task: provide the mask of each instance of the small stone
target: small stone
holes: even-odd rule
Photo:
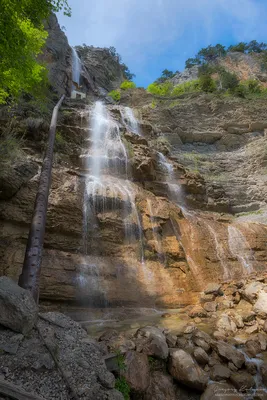
[[[256,357],[257,354],[261,352],[261,348],[260,343],[258,340],[248,340],[245,345],[245,352],[246,352],[248,356],[253,358]]]
[[[266,334],[267,332],[267,319],[264,323],[263,328],[263,330]]]
[[[222,293],[220,289],[221,289],[221,285],[220,284],[211,282],[212,283],[209,283],[205,291],[203,292],[206,294],[211,294],[218,295]]]
[[[253,311],[259,316],[264,319],[266,319],[267,317],[267,293],[263,290],[258,293],[258,298],[255,304],[254,303]]]
[[[206,365],[208,363],[209,359],[209,357],[207,353],[200,347],[196,347],[198,348],[195,348],[193,353],[194,357],[198,363],[202,365]]]
[[[258,336],[259,344],[260,342],[261,351],[265,351],[267,347],[267,340],[266,335],[265,335],[261,333],[259,333]]]
[[[246,361],[245,365],[247,372],[251,375],[256,375],[257,373],[257,365],[255,363],[248,361]]]
[[[184,330],[184,334],[190,334],[197,328],[193,325],[188,325]]]
[[[198,317],[197,316],[194,320],[195,323],[198,324],[202,322],[202,319]]]
[[[206,310],[204,311],[211,312],[216,312],[217,306],[216,302],[207,302],[205,304],[204,302],[203,308]]]
[[[224,380],[229,378],[231,373],[230,369],[225,366],[220,364],[215,364],[211,369],[211,371],[210,375],[211,379],[215,381],[219,381]]]
[[[166,341],[168,345],[170,348],[174,348],[176,345],[177,340],[177,336],[171,334],[167,334],[166,337]]]
[[[267,385],[267,363],[265,363],[260,366],[260,371],[262,378],[262,382],[266,387]]]
[[[189,312],[189,314],[188,312],[189,317],[193,318],[200,317],[198,318],[203,318],[207,317],[207,312],[200,306],[194,306]]]
[[[257,333],[258,331],[258,324],[255,324],[245,330],[246,333],[249,334]]]

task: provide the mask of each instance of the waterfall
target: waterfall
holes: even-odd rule
[[[86,257],[90,256],[90,247],[88,243],[98,237],[101,242],[101,235],[100,222],[102,217],[115,218],[122,222],[124,229],[124,236],[127,244],[134,244],[135,248],[138,247],[141,272],[147,282],[151,282],[151,274],[145,262],[144,257],[143,230],[140,216],[135,201],[138,187],[128,179],[128,154],[120,135],[119,122],[113,118],[107,107],[98,100],[90,110],[89,131],[88,137],[86,141],[87,147],[81,156],[86,173],[85,180],[83,215],[83,252]],[[101,273],[95,260],[94,262],[80,268],[80,273],[77,279],[79,287],[86,288],[89,292],[98,293],[105,299],[105,293],[101,285],[102,280]],[[90,280],[86,279],[90,274]]]
[[[80,83],[81,67],[81,62],[77,53],[76,49],[72,47],[72,81],[78,85],[79,87]]]
[[[160,152],[158,152],[159,163],[164,174],[166,174],[166,182],[168,187],[168,191],[169,199],[174,202],[180,206],[184,205],[183,204],[183,197],[181,185],[178,183],[174,183],[174,171],[173,164],[167,160],[167,158]]]
[[[157,153],[158,155],[161,166],[163,166],[163,172],[167,172],[167,181],[168,181],[172,180],[173,176],[173,170],[174,172],[173,165],[169,162],[168,162],[165,156],[160,152]]]
[[[244,270],[247,274],[253,272],[253,264],[252,266],[253,256],[252,251],[245,237],[240,230],[236,227],[232,225],[228,225],[228,242],[229,248],[233,256],[237,258],[241,264]]]
[[[163,263],[165,262],[165,256],[162,250],[162,246],[161,241],[160,241],[158,232],[157,225],[155,221],[155,217],[153,215],[151,200],[149,199],[147,199],[147,204],[150,217],[150,221],[153,235],[154,240],[156,244],[156,249],[158,257],[160,262]]]
[[[140,131],[138,122],[134,115],[133,110],[129,107],[122,107],[120,109],[123,125],[131,132],[140,135]]]
[[[215,248],[217,256],[220,262],[221,266],[223,270],[223,279],[227,279],[230,277],[228,267],[227,269],[228,260],[227,256],[223,247],[223,244],[218,240],[218,236],[215,229],[211,226],[209,222],[205,221],[204,222],[206,225],[213,238],[215,244]]]

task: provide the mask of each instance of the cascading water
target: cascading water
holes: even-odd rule
[[[94,106],[90,111],[90,121],[89,136],[87,141],[88,147],[81,157],[84,163],[84,168],[86,172],[85,183],[83,217],[84,222],[83,249],[85,256],[90,256],[90,248],[87,243],[98,237],[101,243],[101,234],[99,226],[99,219],[101,215],[110,217],[123,222],[124,228],[125,240],[127,244],[132,244],[139,243],[138,247],[142,269],[142,273],[146,281],[151,280],[150,272],[147,268],[144,258],[143,231],[141,221],[135,201],[135,191],[139,189],[128,180],[127,166],[128,162],[127,152],[120,135],[119,123],[112,117],[109,111],[102,102],[97,101]],[[95,263],[91,274],[94,278],[93,281],[94,289],[97,289],[103,295],[104,289],[101,288],[101,273]],[[83,287],[86,283],[89,291],[93,288],[88,280],[86,281],[84,272],[80,268],[80,276],[78,281]]]
[[[72,81],[76,83],[79,87],[80,83],[81,67],[81,62],[77,53],[76,49],[72,47]]]
[[[138,122],[134,115],[133,110],[129,107],[122,107],[124,108],[120,108],[121,115],[123,124],[129,131],[134,133],[140,135],[140,131]]]
[[[169,199],[177,204],[179,204],[179,206],[183,206],[183,198],[181,186],[177,183],[175,181],[173,164],[167,160],[167,158],[160,152],[158,152],[159,161],[161,166],[162,171],[166,174],[166,182],[168,187],[168,191]]]
[[[229,225],[228,230],[228,242],[229,248],[233,256],[237,258],[242,266],[244,271],[248,274],[249,274],[254,271],[253,270],[253,263],[252,265],[253,258],[253,254],[251,249],[250,246],[246,240],[245,236],[242,233],[238,228],[232,225]]]
[[[230,277],[228,267],[227,269],[228,259],[226,253],[223,247],[223,245],[218,239],[218,237],[215,229],[211,226],[210,222],[206,221],[205,220],[205,225],[206,225],[213,238],[215,245],[216,253],[219,260],[222,268],[223,270],[223,279],[227,279]]]
[[[150,221],[153,235],[154,242],[155,240],[157,254],[160,262],[163,263],[165,262],[165,258],[164,254],[162,250],[162,246],[161,241],[159,237],[157,226],[156,221],[155,223],[155,218],[153,215],[151,200],[149,199],[147,199],[147,204],[150,217]]]

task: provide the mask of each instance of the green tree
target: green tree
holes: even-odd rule
[[[228,51],[231,52],[238,52],[245,53],[247,49],[247,43],[243,42],[238,43],[237,45],[233,45],[228,48]]]
[[[236,88],[237,88],[239,84],[239,80],[236,74],[228,72],[229,71],[223,71],[220,77],[221,77],[221,80],[222,88],[227,90],[228,89],[232,92],[234,92]]]
[[[208,93],[214,92],[216,90],[216,86],[215,82],[210,75],[201,75],[199,78],[199,86],[200,90],[205,92]]]
[[[40,53],[47,37],[47,33],[44,29],[43,24],[43,20],[49,17],[52,12],[63,10],[65,14],[70,15],[70,9],[66,0],[0,0],[0,98],[0,103],[3,103],[9,96],[18,97],[22,92],[30,93],[34,92],[43,81],[45,73],[45,67],[41,65],[37,62],[37,57]]]
[[[196,65],[200,65],[201,61],[196,57],[197,58],[190,58],[186,60],[185,67],[187,68],[191,68]]]

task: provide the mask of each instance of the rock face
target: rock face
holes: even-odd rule
[[[11,343],[14,349],[15,336],[13,331],[7,330],[0,330],[0,347],[5,342],[5,347],[0,355],[0,366],[4,380],[17,385],[26,391],[47,399],[58,399],[62,397],[67,400],[74,397],[85,400],[98,399],[123,400],[123,395],[114,389],[115,377],[106,369],[100,349],[95,341],[87,341],[87,333],[74,321],[60,313],[47,313],[40,315],[37,325],[27,337],[16,338],[17,346],[11,354],[10,349]]]
[[[17,285],[9,278],[5,277],[0,277],[0,324],[13,330],[20,333],[25,334],[29,333],[33,327],[37,319],[38,313],[38,309],[36,304],[31,294],[26,290],[21,288]]]
[[[111,91],[113,89],[117,89],[124,80],[123,71],[118,62],[114,57],[112,57],[108,49],[98,48],[91,46],[87,47],[86,55],[82,59],[83,62],[86,69],[97,85],[103,89],[107,92]]]
[[[41,61],[45,62],[47,66],[49,74],[49,80],[51,84],[55,90],[59,95],[65,94],[69,96],[72,88],[72,70],[71,49],[68,43],[67,37],[61,29],[58,23],[57,18],[53,13],[45,24],[45,28],[48,32],[48,36],[43,52],[39,57]]]

